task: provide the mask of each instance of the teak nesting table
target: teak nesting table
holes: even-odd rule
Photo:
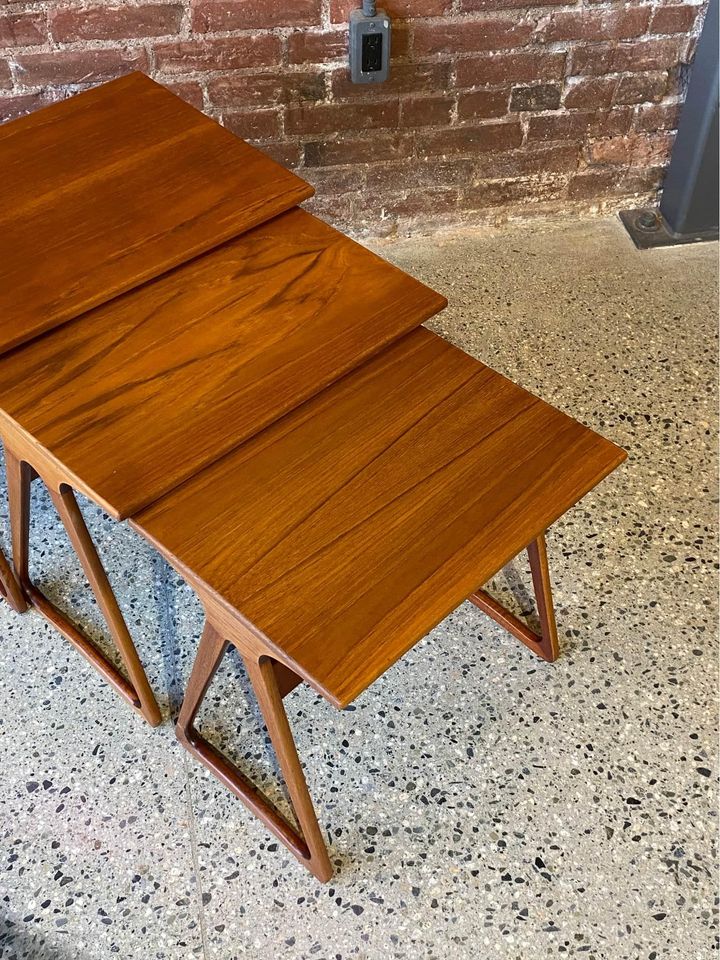
[[[0,239],[0,435],[6,448],[14,572],[0,554],[0,585],[18,611],[29,602],[53,622],[151,725],[161,722],[160,711],[73,494],[80,490],[118,520],[128,519],[197,591],[207,619],[176,729],[182,744],[252,809],[320,881],[333,873],[284,709],[283,697],[304,681],[340,709],[349,704],[463,600],[470,599],[547,661],[558,653],[544,534],[546,529],[625,458],[624,451],[420,326],[445,306],[444,298],[297,207],[313,189],[138,73],[0,128],[0,166],[11,202]],[[235,646],[246,666],[290,795],[297,824],[289,823],[194,726],[195,717],[227,646]],[[37,476],[47,485],[121,654],[127,673],[120,672],[33,585],[28,574],[29,484]],[[481,588],[523,549],[528,549],[541,629],[536,635]],[[40,264],[33,260],[33,245],[49,251]]]

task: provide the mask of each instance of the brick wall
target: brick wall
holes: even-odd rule
[[[86,0],[44,0],[34,3],[0,1],[0,119],[10,119],[70,93],[134,69],[146,71],[240,135],[255,142],[317,186],[316,210],[337,224],[386,234],[415,222],[502,216],[605,202],[619,207],[630,195],[651,196],[660,184],[677,123],[680,67],[691,58],[703,6],[676,0],[642,2],[615,0],[549,0],[530,6],[526,0],[388,0],[382,5],[394,19],[391,81],[375,89],[348,83],[345,22],[356,0]]]

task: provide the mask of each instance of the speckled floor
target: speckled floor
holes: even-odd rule
[[[318,886],[239,804],[178,747],[170,723],[151,731],[130,713],[69,646],[33,612],[19,618],[0,605],[0,849],[1,958],[166,960],[252,958],[472,960],[583,956],[589,960],[702,960],[716,955],[716,522],[716,244],[637,253],[614,219],[557,224],[533,224],[453,237],[420,238],[383,247],[381,252],[446,293],[452,305],[433,326],[456,343],[627,448],[629,461],[556,526],[548,537],[563,655],[552,667],[541,662],[466,603],[346,711],[339,713],[306,689],[292,693],[287,706],[338,872],[329,886]],[[194,596],[136,534],[83,505],[166,714],[177,708],[202,620]],[[236,660],[228,658],[204,719],[271,791],[275,771]],[[93,623],[98,618],[48,501],[35,483],[34,561],[36,578]],[[521,563],[494,584],[504,593],[527,575]],[[0,531],[7,544],[4,491]]]

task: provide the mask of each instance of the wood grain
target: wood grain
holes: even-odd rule
[[[58,464],[58,474],[120,518],[138,511],[445,306],[444,298],[304,211],[295,209],[154,281],[91,312],[0,359],[0,426],[6,434],[19,430],[30,445],[43,447]]]
[[[0,127],[0,353],[138,285],[297,204],[314,193],[309,185],[141,73],[134,73]]]
[[[624,451],[422,328],[410,334],[131,520],[196,588],[206,606],[225,610],[224,624],[213,609],[213,620],[229,639],[232,620],[255,630],[262,645],[340,708],[348,704],[437,623],[491,577],[624,459]]]

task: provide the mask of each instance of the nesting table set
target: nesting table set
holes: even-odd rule
[[[197,593],[207,618],[176,728],[182,744],[249,807],[319,880],[333,873],[282,701],[300,682],[309,684],[337,708],[344,708],[465,599],[469,599],[547,661],[559,654],[543,532],[624,459],[624,451],[420,326],[447,305],[444,298],[298,207],[313,192],[310,186],[143,75],[132,74],[0,127],[2,230],[0,234],[0,436],[6,452],[13,561],[0,555],[0,592],[19,613],[31,605],[52,622],[150,725],[162,721],[157,702],[75,499],[78,490],[119,521],[126,520],[158,549]],[[296,824],[283,817],[195,727],[196,715],[227,646],[235,646],[244,662],[287,786]],[[46,485],[121,656],[122,672],[33,585],[28,572],[30,484],[36,478]],[[535,633],[481,588],[523,549],[528,549],[541,629]]]

